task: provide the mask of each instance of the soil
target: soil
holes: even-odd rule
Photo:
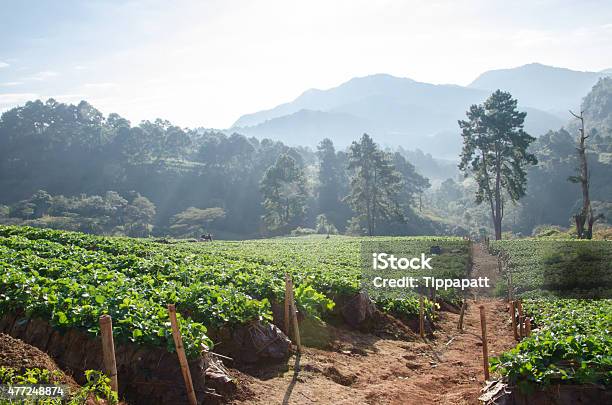
[[[8,367],[20,370],[28,368],[38,368],[60,373],[58,383],[69,385],[71,389],[78,389],[79,386],[70,375],[66,375],[49,355],[35,347],[4,333],[0,333],[0,366]]]
[[[327,327],[333,340],[329,346],[334,350],[304,347],[301,355],[291,357],[287,363],[262,366],[240,367],[232,372],[239,382],[239,394],[228,403],[237,404],[429,404],[478,404],[478,397],[484,383],[483,362],[479,305],[484,306],[487,322],[489,356],[494,356],[515,346],[505,301],[490,297],[492,290],[471,291],[465,315],[463,332],[457,329],[459,315],[449,312],[440,312],[435,331],[423,340],[417,338],[410,341],[385,338],[346,329]],[[474,245],[472,277],[488,277],[494,281],[498,279],[497,259],[485,252],[480,245]]]

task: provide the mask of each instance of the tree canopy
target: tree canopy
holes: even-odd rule
[[[477,182],[476,201],[479,204],[485,201],[489,203],[496,240],[501,238],[505,199],[516,202],[524,195],[527,183],[526,166],[537,164],[537,158],[526,150],[535,139],[523,130],[526,113],[517,111],[517,102],[510,93],[497,90],[482,105],[472,105],[466,114],[468,119],[459,121],[459,125],[462,130],[463,146],[459,167],[466,175],[472,175]]]

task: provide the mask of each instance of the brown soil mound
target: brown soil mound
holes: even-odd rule
[[[66,375],[48,355],[37,348],[11,336],[0,332],[0,366],[8,367],[20,370],[28,368],[37,368],[62,373],[59,382],[68,385],[72,388],[78,388],[78,385],[71,376]]]

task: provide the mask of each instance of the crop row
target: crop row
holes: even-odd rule
[[[590,383],[609,385],[612,380],[612,299],[586,299],[558,298],[576,295],[584,297],[607,297],[609,293],[609,282],[612,275],[612,243],[605,241],[551,241],[515,240],[494,242],[491,246],[494,252],[505,252],[510,257],[506,274],[511,271],[516,296],[523,299],[524,311],[533,321],[534,332],[511,350],[494,359],[491,365],[511,382],[528,391],[536,384],[571,383],[575,384]]]
[[[189,356],[196,356],[202,344],[212,345],[206,334],[206,327],[243,324],[254,319],[271,320],[271,303],[282,300],[285,272],[292,273],[296,286],[296,299],[301,310],[317,316],[332,308],[334,299],[360,291],[360,240],[352,238],[324,239],[279,239],[262,241],[162,244],[137,239],[100,237],[69,232],[13,227],[0,227],[0,265],[3,269],[0,279],[0,315],[20,309],[30,316],[39,316],[62,328],[76,327],[98,334],[97,318],[102,314],[110,314],[114,320],[114,332],[117,338],[147,344],[173,346],[169,333],[166,303],[177,303],[178,310],[185,315],[180,324]],[[415,254],[428,250],[433,243],[462,249],[451,258],[441,256],[438,263],[455,271],[464,271],[467,261],[467,248],[464,242],[453,239],[425,239],[401,238]],[[418,310],[418,300],[413,294],[390,302],[379,302],[380,307],[407,316],[414,316]]]
[[[536,298],[544,296],[556,296],[572,298],[605,298],[612,297],[612,241],[564,240],[535,240],[524,239],[520,240],[497,241],[491,243],[491,249],[493,253],[505,252],[510,256],[505,276],[512,272],[512,282],[516,295]],[[506,287],[503,283],[499,287]]]
[[[543,385],[558,383],[584,384],[589,383],[608,385],[612,382],[612,300],[542,299],[538,300],[530,299],[524,302],[525,313],[532,318],[536,329],[534,333],[520,342],[515,348],[503,354],[493,361],[493,368],[524,390],[529,390],[534,384]]]

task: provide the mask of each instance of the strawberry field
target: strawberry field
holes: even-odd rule
[[[516,348],[503,354],[493,361],[493,368],[528,392],[534,385],[565,384],[601,384],[608,387],[612,380],[612,300],[608,298],[612,268],[612,243],[607,241],[549,241],[516,240],[492,242],[491,247],[494,252],[505,252],[509,257],[506,273],[512,272],[512,280],[515,296],[522,297],[525,312],[531,319],[535,331],[519,343]],[[577,294],[581,299],[567,298]],[[588,299],[589,294],[600,299]]]
[[[197,356],[203,345],[210,347],[214,344],[208,337],[208,329],[244,324],[254,320],[271,321],[271,303],[282,301],[284,290],[284,273],[290,273],[295,281],[297,306],[305,314],[324,319],[339,297],[355,295],[360,289],[360,239],[339,237],[330,239],[318,238],[279,239],[233,242],[159,244],[148,240],[101,237],[69,232],[17,227],[0,227],[0,310],[0,315],[23,310],[27,318],[43,318],[59,329],[79,328],[93,335],[99,334],[98,317],[109,313],[113,319],[116,340],[173,348],[166,305],[176,302],[186,351],[191,358]],[[415,255],[427,251],[434,244],[454,253],[435,256],[433,264],[457,276],[464,275],[469,263],[467,242],[454,238],[398,238]],[[418,298],[407,293],[404,298],[378,302],[379,309],[412,318],[418,313]],[[427,312],[431,311],[433,304],[427,301]]]

